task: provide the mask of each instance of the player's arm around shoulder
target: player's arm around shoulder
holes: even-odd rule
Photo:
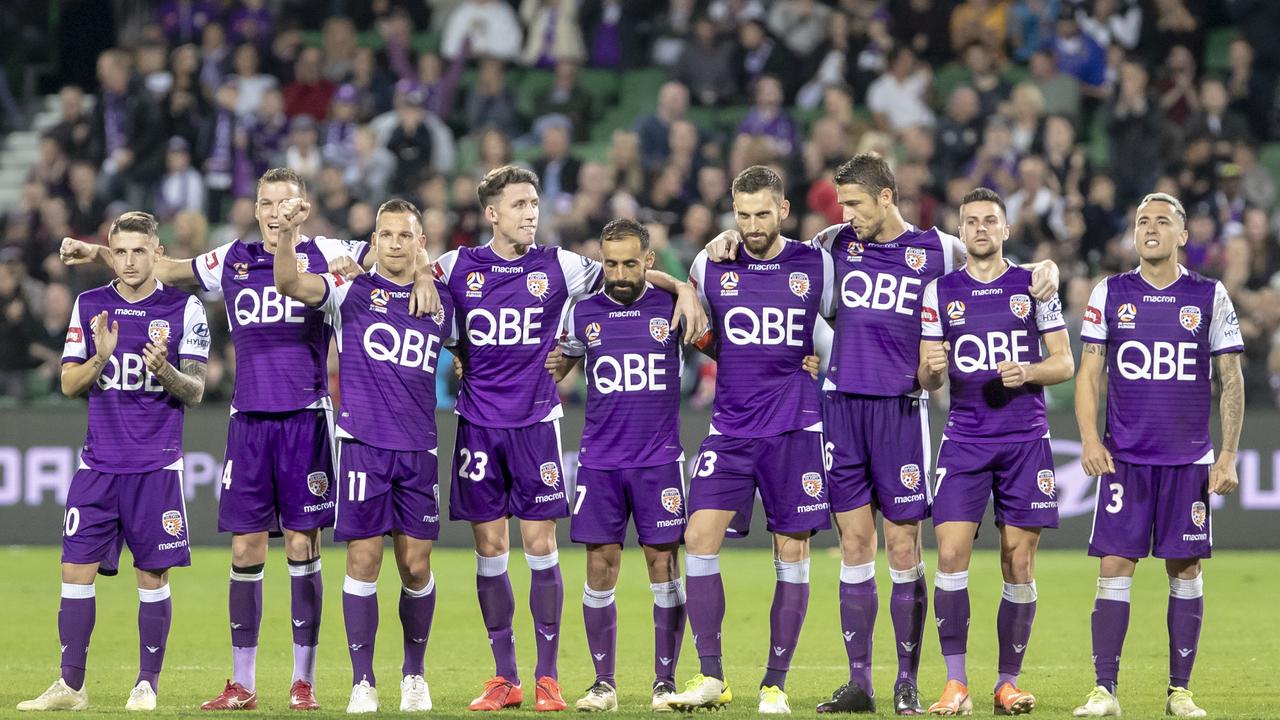
[[[547,356],[544,366],[551,375],[556,383],[560,383],[575,367],[585,359],[587,347],[578,339],[576,331],[576,311],[581,301],[574,303],[566,315],[557,344]]]

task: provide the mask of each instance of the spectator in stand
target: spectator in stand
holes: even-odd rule
[[[995,58],[987,45],[982,43],[973,43],[964,50],[962,58],[965,67],[969,74],[968,83],[978,92],[982,115],[989,116],[997,113],[1003,103],[1009,99],[1012,85],[1001,76],[995,64]]]
[[[516,109],[514,95],[506,84],[504,62],[495,58],[486,58],[481,61],[475,83],[466,102],[466,125],[473,131],[488,127],[495,128],[510,137],[515,137],[521,134],[522,129]]]
[[[950,36],[953,51],[959,54],[974,42],[986,44],[993,55],[1003,58],[1003,44],[1007,34],[1007,7],[1005,3],[994,0],[964,0],[952,10],[950,21]]]
[[[85,112],[84,93],[78,86],[69,85],[62,88],[59,93],[59,105],[62,120],[49,131],[57,137],[72,160],[86,160],[91,158],[92,124],[90,116]]]
[[[1034,250],[1040,243],[1049,241],[1052,237],[1051,223],[1061,221],[1061,214],[1064,210],[1062,197],[1047,184],[1047,168],[1042,158],[1033,155],[1023,158],[1019,164],[1017,186],[1015,190],[1006,197],[1006,207],[1013,232],[1011,254],[1019,254],[1024,258],[1030,258]]]
[[[1196,65],[1190,51],[1184,46],[1179,45],[1170,48],[1161,76],[1154,85],[1160,109],[1164,112],[1167,127],[1182,130],[1190,120],[1201,108],[1196,83]]]
[[[983,126],[978,93],[971,87],[963,85],[953,90],[947,105],[946,113],[937,125],[936,144],[932,167],[933,173],[940,179],[950,178],[960,173],[970,162],[982,139]]]
[[[396,169],[393,178],[393,188],[414,188],[431,168],[433,138],[424,120],[423,99],[420,93],[414,89],[398,100],[395,112],[396,124],[386,144],[387,149],[396,157]]]
[[[259,107],[265,94],[269,91],[278,87],[278,80],[273,76],[262,72],[258,47],[251,43],[243,43],[237,47],[232,57],[234,70],[230,78],[236,85],[239,97],[236,113],[241,116],[246,116],[255,112]]]
[[[313,192],[313,214],[319,213],[336,232],[336,236],[345,238],[350,237],[347,231],[348,215],[352,205],[356,202],[351,196],[341,168],[333,165],[327,165],[320,171],[319,182]]]
[[[180,212],[189,210],[204,213],[206,200],[204,182],[200,172],[192,167],[191,150],[187,140],[179,136],[170,138],[167,146],[166,161],[166,172],[160,181],[155,200],[155,217],[162,222],[169,222]]]
[[[396,158],[388,149],[378,144],[376,134],[369,126],[360,126],[355,130],[354,155],[348,164],[344,164],[344,177],[353,197],[363,202],[379,205],[388,193],[388,184],[396,169]]]
[[[1204,136],[1211,138],[1215,145],[1215,155],[1230,157],[1237,143],[1248,142],[1251,138],[1248,121],[1237,112],[1229,108],[1227,90],[1221,79],[1210,77],[1200,82],[1200,111],[1187,123],[1187,135],[1191,137]]]
[[[732,222],[732,209],[729,179],[724,168],[717,165],[706,165],[698,172],[696,202],[710,208],[717,217],[716,225],[722,228],[730,226]]]
[[[14,255],[9,251],[4,262],[0,262],[0,336],[6,339],[0,345],[0,395],[22,398],[27,397],[27,372],[39,365],[39,360],[31,355],[31,349],[42,337],[44,333],[39,319],[21,293],[19,270],[10,259]]]
[[[1015,188],[1019,159],[1017,152],[1013,147],[1010,127],[1004,118],[997,116],[987,120],[984,128],[983,141],[965,171],[971,186],[988,187],[1006,197]]]
[[[51,132],[42,135],[39,142],[37,160],[28,172],[27,180],[43,183],[48,195],[65,195],[69,192],[68,181],[69,159],[58,136]]]
[[[378,18],[376,26],[379,35],[383,42],[383,48],[377,53],[378,65],[383,73],[396,80],[413,80],[417,74],[416,61],[411,45],[413,30],[412,18],[405,9],[398,7]]]
[[[236,7],[226,15],[226,23],[228,34],[232,42],[236,44],[250,42],[265,50],[269,48],[275,32],[275,19],[265,0],[240,0]]]
[[[1009,28],[1009,37],[1014,53],[1013,58],[1020,63],[1026,63],[1033,53],[1045,45],[1054,36],[1054,25],[1059,13],[1059,0],[1016,0],[1009,9],[1008,18]]]
[[[767,34],[761,21],[749,20],[738,26],[738,43],[734,60],[734,65],[737,76],[737,86],[740,92],[752,88],[756,80],[763,75],[772,75],[779,78],[789,78],[793,76],[796,60],[785,47]],[[784,84],[784,94],[789,98],[794,88]]]
[[[583,0],[579,12],[580,22],[588,56],[589,66],[596,68],[621,70],[644,65],[644,59],[639,41],[640,35],[633,12],[640,3],[625,3],[620,0]]]
[[[1014,146],[1020,155],[1025,155],[1031,152],[1042,136],[1044,119],[1044,99],[1037,87],[1030,82],[1024,82],[1014,87],[1008,101],[1005,113],[1011,122]]]
[[[677,81],[669,81],[660,87],[655,114],[641,118],[637,123],[636,130],[639,136],[641,161],[646,171],[653,172],[665,163],[670,151],[668,141],[671,124],[677,120],[683,119],[689,107],[689,92],[686,86]]]
[[[923,61],[932,66],[940,66],[953,57],[950,41],[949,17],[937,0],[904,0],[888,4],[891,21],[890,25],[894,37],[899,43],[909,47]]]
[[[615,129],[612,134],[606,173],[614,187],[636,197],[643,189],[645,182],[645,174],[640,155],[640,141],[637,133],[622,129]]]
[[[1056,26],[1057,34],[1046,46],[1052,53],[1059,71],[1073,77],[1079,81],[1082,93],[1091,97],[1100,98],[1103,91],[1107,65],[1105,51],[1095,40],[1081,32],[1073,10],[1064,6],[1060,12]]]
[[[1068,119],[1059,115],[1053,115],[1045,119],[1043,137],[1043,155],[1049,174],[1047,181],[1052,189],[1074,205],[1083,205],[1082,201],[1091,180],[1092,172],[1089,162],[1081,148],[1077,146],[1074,127]]]
[[[295,170],[307,184],[316,182],[323,166],[323,158],[318,142],[318,132],[316,123],[310,115],[300,115],[291,121],[289,137],[280,164]]]
[[[70,189],[69,206],[71,216],[70,223],[75,237],[88,236],[95,232],[105,219],[107,200],[97,193],[97,169],[91,162],[80,160],[72,163],[68,172]]]
[[[796,124],[783,107],[783,90],[781,81],[770,75],[762,75],[755,83],[755,102],[736,130],[739,135],[750,135],[764,138],[776,156],[783,157],[790,155],[799,148],[799,136]]]
[[[322,153],[327,163],[342,166],[349,164],[355,156],[355,135],[359,124],[357,120],[357,106],[358,94],[353,85],[342,85],[335,91],[328,118],[323,127]]]
[[[542,154],[532,162],[532,168],[541,181],[540,197],[543,205],[554,214],[560,203],[570,200],[561,196],[573,196],[578,191],[578,178],[582,163],[569,154],[571,126],[567,118],[557,115],[549,115],[539,121],[539,134],[541,141]]]
[[[521,58],[521,64],[550,70],[560,61],[582,63],[587,59],[582,33],[578,23],[576,0],[521,0],[520,15],[528,30]]]
[[[1143,23],[1140,34],[1139,51],[1149,67],[1156,67],[1165,59],[1171,47],[1182,45],[1189,48],[1195,57],[1203,57],[1204,37],[1200,31],[1201,21],[1184,0],[1153,0],[1154,6],[1151,21]],[[1197,9],[1205,4],[1194,0]]]
[[[590,128],[593,115],[593,100],[591,94],[585,91],[578,82],[578,66],[572,61],[561,61],[556,63],[553,84],[546,92],[538,96],[534,103],[535,119],[552,114],[559,114],[568,118],[572,126],[575,140],[583,143],[590,139]]]
[[[376,211],[374,206],[364,202],[354,202],[350,207],[346,220],[341,225],[345,230],[344,237],[355,240],[366,240],[372,237],[376,223]]]
[[[819,46],[827,36],[829,20],[833,9],[814,0],[775,0],[769,12],[767,19],[768,30],[776,37],[782,38],[788,49],[801,61],[807,63]]]
[[[1061,114],[1075,121],[1080,117],[1081,107],[1080,82],[1073,76],[1062,73],[1058,68],[1054,55],[1048,50],[1034,52],[1028,65],[1031,72],[1029,81],[1039,89],[1044,100],[1045,112],[1049,114]]]
[[[1140,39],[1143,20],[1143,12],[1138,0],[1093,0],[1092,6],[1078,6],[1075,14],[1081,29],[1103,47],[1117,45],[1128,51],[1136,50]]]
[[[267,92],[255,113],[244,120],[249,142],[249,152],[256,169],[255,174],[259,175],[269,167],[283,150],[289,134],[289,121],[283,110],[283,95],[277,88]]]
[[[715,26],[708,17],[700,16],[694,20],[690,41],[686,43],[678,61],[672,69],[672,78],[688,87],[691,95],[699,105],[710,107],[725,103],[736,94],[732,46],[718,37]]]
[[[336,89],[336,85],[321,75],[322,57],[319,48],[309,47],[303,49],[294,65],[294,80],[283,88],[285,114],[292,119],[303,115],[310,116],[313,120],[318,121],[326,117],[330,101]]]
[[[164,118],[161,110],[139,84],[131,80],[128,55],[119,49],[109,49],[99,56],[97,68],[101,91],[94,110],[89,154],[99,163],[102,170],[100,191],[115,197],[126,197],[131,205],[141,206],[151,183],[158,179],[162,165]]]
[[[210,23],[218,18],[218,9],[215,4],[206,0],[165,0],[156,10],[154,17],[163,31],[169,46],[174,47],[184,44],[199,42],[204,29]]]
[[[1231,108],[1249,121],[1252,135],[1256,138],[1267,138],[1269,127],[1268,119],[1271,99],[1275,96],[1275,77],[1254,68],[1254,51],[1249,42],[1242,38],[1237,38],[1230,43],[1228,50],[1228,60],[1229,68],[1226,82]]]
[[[935,123],[935,118],[925,99],[932,82],[932,72],[926,67],[919,65],[912,50],[906,47],[897,47],[892,53],[887,71],[871,84],[867,96],[867,107],[873,112],[878,129],[900,132],[906,128],[920,125],[932,127]]]
[[[515,10],[503,0],[462,0],[449,15],[444,28],[441,44],[441,53],[445,58],[452,59],[464,53],[464,47],[471,56],[485,56],[507,61],[515,61],[519,55],[523,38],[523,31]]]
[[[364,121],[390,110],[392,106],[394,85],[389,76],[379,69],[374,50],[370,48],[359,48],[356,53],[353,63],[352,75],[349,84],[355,88],[358,94],[357,104],[359,117]]]
[[[1111,173],[1116,182],[1119,204],[1126,205],[1140,198],[1151,187],[1161,167],[1161,138],[1163,130],[1163,118],[1148,93],[1148,73],[1138,62],[1127,62],[1122,66],[1116,96],[1108,109],[1107,129],[1111,150]]]
[[[238,84],[229,77],[217,91],[215,110],[206,120],[200,131],[196,155],[204,158],[203,169],[205,183],[209,193],[207,208],[217,218],[225,211],[232,192],[236,158],[235,140],[241,122],[236,111],[238,107]]]
[[[232,54],[232,49],[228,42],[223,25],[214,21],[205,27],[201,37],[200,56],[200,81],[206,93],[211,93],[221,86],[225,72],[226,59]]]
[[[326,19],[323,26],[322,45],[324,60],[322,75],[331,82],[340,83],[346,80],[351,74],[355,55],[358,48],[358,35],[355,24],[349,18],[342,16],[335,16]]]

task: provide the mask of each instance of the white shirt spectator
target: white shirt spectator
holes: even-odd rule
[[[498,0],[466,0],[455,9],[446,22],[441,45],[443,57],[451,59],[457,57],[466,39],[470,41],[469,53],[472,57],[490,56],[508,61],[515,61],[521,52],[523,36],[521,25],[514,9],[506,3]]]
[[[888,120],[891,129],[896,132],[918,126],[933,126],[936,119],[923,98],[929,87],[929,74],[921,70],[908,75],[901,83],[892,73],[885,72],[870,85],[867,95],[867,105],[873,112],[884,115]]]

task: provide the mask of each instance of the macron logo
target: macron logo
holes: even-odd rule
[[[294,626],[297,627],[301,627],[305,624],[306,620],[293,619],[292,621]]]
[[[900,644],[904,650],[909,653],[913,651],[917,644],[908,642],[901,642]]]
[[[670,658],[666,657],[660,657],[659,660],[663,666],[665,666],[669,665],[671,661]]]
[[[936,627],[941,628],[945,621],[945,618],[939,618],[936,618]]]
[[[1016,653],[1022,654],[1025,649],[1026,644],[1013,644],[1012,646]]]
[[[555,633],[539,633],[548,641],[554,640],[557,634]]]
[[[850,642],[857,632],[846,631],[842,633],[846,642]]]
[[[358,651],[362,649],[363,648],[363,644],[350,644],[349,646],[350,650],[354,651]]]
[[[1181,657],[1185,658],[1189,656],[1194,650],[1190,648],[1179,648],[1178,651]]]
[[[145,646],[148,651],[148,652],[153,654],[157,652],[160,648],[156,646]]]
[[[411,638],[411,642],[414,644],[424,644],[428,638]]]
[[[232,630],[241,629],[242,625],[238,623],[232,622],[230,626]]]
[[[777,646],[774,646],[773,651],[776,656],[781,657],[785,652],[785,648]]]
[[[592,656],[598,661],[602,661],[607,655],[608,654],[602,653],[597,653]]]

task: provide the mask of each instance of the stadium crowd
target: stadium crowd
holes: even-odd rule
[[[1280,220],[1265,145],[1280,141],[1280,4],[1255,0],[676,0],[654,4],[616,0],[377,0],[333,16],[335,2],[287,2],[288,13],[269,0],[165,0],[118,21],[117,46],[97,57],[97,87],[64,86],[60,91],[61,122],[40,137],[39,158],[22,187],[21,205],[3,217],[0,265],[0,396],[21,402],[55,398],[63,341],[75,293],[107,281],[102,269],[62,266],[56,252],[64,236],[103,242],[109,222],[126,209],[146,209],[161,218],[167,255],[188,258],[232,239],[255,237],[254,182],[269,167],[287,165],[305,177],[315,209],[304,234],[365,239],[383,199],[405,196],[423,209],[430,254],[487,241],[475,185],[487,170],[513,161],[537,171],[542,183],[541,239],[598,258],[598,235],[609,218],[629,217],[647,224],[662,269],[683,278],[694,256],[719,230],[732,226],[728,180],[749,164],[770,164],[786,179],[792,209],[783,234],[804,240],[841,219],[831,173],[856,152],[877,150],[894,164],[903,215],[914,224],[955,231],[960,198],[976,185],[992,187],[1006,199],[1014,233],[1005,253],[1025,261],[1053,258],[1062,269],[1062,295],[1072,337],[1078,338],[1084,305],[1097,278],[1137,266],[1131,231],[1134,204],[1146,191],[1168,191],[1187,205],[1189,237],[1184,264],[1223,281],[1235,301],[1245,342],[1244,371],[1249,402],[1280,404]],[[207,313],[214,326],[206,399],[228,399],[235,368],[222,305],[211,302]],[[687,389],[697,402],[708,402],[714,365],[689,367]]]

